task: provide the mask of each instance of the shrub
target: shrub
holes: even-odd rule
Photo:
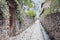
[[[32,17],[35,17],[36,16],[36,12],[32,10],[31,10],[27,12],[28,15]]]

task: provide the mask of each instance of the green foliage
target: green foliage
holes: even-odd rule
[[[50,8],[46,9],[48,10],[45,10],[44,14],[46,15],[44,16],[49,16],[51,13]]]
[[[31,0],[24,0],[25,4],[30,3],[33,1]]]
[[[21,22],[22,23],[24,21],[23,16],[23,11],[24,13],[23,8],[22,9],[20,3],[19,5],[20,0],[15,0],[17,4],[17,7],[16,16],[20,23]]]
[[[28,6],[30,8],[34,7],[34,4],[33,3],[29,3]]]
[[[51,14],[52,13],[56,13],[57,11],[60,12],[60,0],[45,0],[47,1],[51,1],[50,8],[46,9],[44,12],[45,16],[47,16]]]
[[[14,0],[19,4],[20,1],[23,1],[21,3],[25,4],[26,5],[30,8],[34,7],[34,5],[32,1],[33,0]]]
[[[10,15],[9,12],[9,8],[6,1],[4,0],[0,0],[0,11],[3,13],[3,17],[4,19],[8,19]]]
[[[15,0],[19,2],[21,0]]]
[[[15,1],[17,4],[18,5],[20,1],[21,0],[15,0]]]
[[[51,5],[50,9],[51,7],[51,12],[55,12],[55,10],[59,10],[60,8],[59,9],[60,5],[60,0],[51,0],[51,4],[50,7]]]
[[[32,7],[34,7],[34,3],[33,5],[32,0],[24,0],[24,2],[27,6],[31,8]]]
[[[23,22],[24,21],[24,13],[26,13],[24,12],[23,7],[20,7],[24,5],[28,6],[29,8],[34,7],[34,4],[32,3],[32,0],[15,0],[17,4],[17,17],[20,22]],[[36,15],[34,11],[29,12],[29,14],[28,14],[29,16],[35,16]],[[20,4],[21,2],[22,4]],[[31,13],[31,14],[30,13]]]
[[[24,21],[23,14],[24,11],[23,10],[20,6],[19,4],[17,7],[17,17],[20,23],[21,22],[22,23]]]
[[[32,10],[31,10],[27,12],[28,15],[32,17],[35,17],[36,16],[36,12]]]

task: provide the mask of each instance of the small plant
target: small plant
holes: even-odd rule
[[[36,12],[32,10],[31,10],[27,12],[28,15],[32,17],[35,17],[36,16]]]

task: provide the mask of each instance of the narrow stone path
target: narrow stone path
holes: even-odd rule
[[[39,20],[37,20],[34,24],[25,30],[24,32],[20,33],[20,35],[18,35],[15,37],[11,37],[10,40],[44,40],[40,27]]]

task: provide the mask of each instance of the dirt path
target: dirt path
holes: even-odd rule
[[[40,27],[39,22],[37,20],[33,25],[28,28],[23,32],[19,35],[18,35],[15,37],[11,37],[10,40],[44,40],[43,37]]]

